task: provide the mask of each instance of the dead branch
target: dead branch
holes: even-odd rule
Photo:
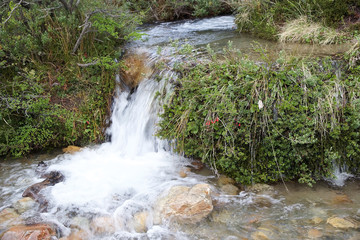
[[[21,6],[23,0],[20,0],[16,5],[15,7],[14,5],[14,7],[9,14],[8,18],[6,19],[5,20],[2,24],[3,25],[7,24],[5,23],[9,21],[14,11],[20,6]]]
[[[76,64],[80,67],[85,67],[92,66],[98,64],[98,61],[93,61],[95,62],[84,64],[78,63]]]

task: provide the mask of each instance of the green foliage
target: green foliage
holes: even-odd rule
[[[110,111],[111,98],[115,85],[114,76],[122,65],[113,60],[121,56],[121,47],[127,40],[138,39],[141,35],[133,30],[141,23],[142,15],[134,15],[119,1],[79,1],[80,5],[75,5],[75,1],[68,1],[67,8],[58,1],[28,1],[20,5],[18,1],[11,1],[5,0],[0,9],[0,124],[0,155],[10,154],[19,156],[34,150],[71,144],[85,145],[91,142],[104,140],[104,131],[107,123],[106,118]]]
[[[263,63],[254,62],[241,55],[235,56],[230,51],[225,58],[215,58],[213,53],[209,60],[190,60],[178,69],[180,78],[169,103],[165,105],[158,135],[166,139],[176,139],[176,151],[194,158],[198,158],[207,163],[216,171],[220,171],[233,177],[239,182],[244,183],[278,181],[281,177],[287,180],[296,179],[300,182],[311,185],[317,179],[331,175],[333,162],[347,163],[350,172],[359,173],[360,153],[360,142],[359,138],[360,122],[359,104],[360,90],[359,65],[350,72],[345,62],[332,60],[328,58],[309,60],[292,59],[288,60],[282,58],[272,61],[263,53]]]
[[[359,13],[360,4],[359,1],[353,0],[338,1],[330,0],[304,0],[300,1],[290,0],[276,0],[272,1],[268,0],[251,0],[235,4],[237,11],[236,22],[240,31],[252,33],[260,37],[270,39],[276,39],[282,26],[286,23],[294,20],[306,17],[311,22],[318,23],[324,26],[324,30],[327,27],[336,28],[340,27],[344,28],[353,26],[352,22]],[[350,28],[349,31],[353,32]],[[350,33],[349,39],[352,34]]]

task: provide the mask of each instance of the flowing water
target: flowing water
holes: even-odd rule
[[[359,233],[356,229],[342,230],[333,227],[325,221],[333,215],[355,221],[360,220],[360,191],[359,182],[355,179],[348,180],[343,188],[323,181],[312,188],[293,183],[288,183],[289,193],[282,184],[273,186],[273,190],[267,192],[253,193],[244,190],[237,195],[231,196],[221,192],[217,178],[207,169],[190,173],[183,179],[179,174],[180,170],[191,164],[191,160],[172,153],[166,141],[162,141],[154,137],[158,115],[161,110],[161,102],[155,97],[157,91],[171,93],[170,85],[165,84],[176,78],[170,67],[179,59],[171,55],[171,41],[186,42],[201,48],[208,44],[219,50],[223,48],[230,39],[234,47],[251,54],[251,43],[254,39],[248,36],[236,33],[233,17],[219,17],[210,19],[191,21],[184,21],[147,26],[142,29],[146,34],[142,40],[128,45],[128,51],[138,55],[145,54],[150,69],[160,59],[167,59],[168,69],[145,78],[134,92],[118,89],[114,102],[110,128],[106,131],[111,137],[111,141],[97,146],[88,147],[74,154],[60,154],[56,156],[40,155],[28,160],[23,160],[1,163],[0,175],[0,210],[10,206],[21,198],[22,192],[30,185],[41,181],[35,173],[37,163],[42,159],[50,166],[47,171],[61,171],[65,176],[65,181],[44,189],[42,193],[48,200],[49,204],[45,213],[32,209],[21,215],[28,223],[43,222],[53,222],[60,228],[62,235],[69,235],[76,225],[87,231],[91,239],[307,239],[316,234],[322,239],[360,239]],[[207,218],[196,224],[157,223],[154,218],[154,207],[160,195],[173,186],[180,185],[191,186],[199,183],[210,183],[214,192],[214,210]],[[343,47],[317,47],[298,48],[297,44],[285,45],[256,40],[274,53],[283,50],[302,55],[326,55],[344,51]],[[100,217],[110,219],[116,224],[100,232],[91,227],[91,222]],[[134,215],[145,212],[145,229],[138,231],[134,222]],[[160,75],[162,80],[155,80],[156,75]],[[0,230],[5,227],[0,224]]]

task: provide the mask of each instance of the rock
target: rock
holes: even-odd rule
[[[147,219],[149,215],[149,213],[144,211],[145,212],[140,212],[135,214],[133,220],[133,226],[135,231],[139,233],[143,233],[147,231]]]
[[[211,196],[211,190],[209,184],[198,184],[192,187],[182,186],[175,186],[170,189],[167,195],[159,200],[155,209],[155,224],[163,219],[169,219],[181,222],[191,223],[195,223],[200,221],[209,215],[213,209],[213,206]]]
[[[211,215],[212,221],[216,223],[227,223],[231,222],[232,218],[232,214],[227,210],[223,210],[219,211],[213,211]]]
[[[0,229],[3,228],[3,229],[20,224],[23,224],[23,220],[22,220],[17,212],[12,208],[4,208],[0,213]]]
[[[256,231],[258,232],[255,232],[252,234],[251,235],[252,240],[269,240],[269,238],[265,233],[261,231]]]
[[[269,185],[265,184],[255,184],[253,185],[248,187],[248,191],[251,191],[255,193],[271,193],[275,191],[273,187]]]
[[[311,219],[311,222],[316,225],[322,222],[323,220],[323,219],[319,217],[315,217]]]
[[[80,147],[71,145],[67,147],[62,149],[63,152],[66,153],[73,154],[82,150]]]
[[[56,235],[56,231],[52,228],[52,226],[45,224],[38,224],[34,225],[28,225],[30,226],[21,225],[12,227],[4,233],[1,239],[2,240],[51,240]]]
[[[223,185],[221,188],[221,191],[228,195],[238,195],[239,193],[239,188],[231,184],[225,184],[227,185]]]
[[[336,195],[332,200],[332,204],[342,204],[353,203],[353,201],[346,195]]]
[[[83,230],[77,230],[73,232],[67,237],[60,238],[59,240],[86,240],[91,239],[89,233]]]
[[[230,184],[232,185],[236,183],[235,180],[224,175],[221,175],[218,179],[218,184],[221,186]]]
[[[113,218],[109,216],[100,216],[102,217],[97,217],[93,219],[90,225],[91,230],[95,233],[94,234],[100,235],[106,233],[114,233],[115,231],[115,222]]]
[[[19,200],[15,203],[13,205],[14,209],[20,214],[21,214],[33,208],[34,208],[35,204],[36,204],[34,200],[32,198],[26,197]]]
[[[322,232],[318,231],[320,230],[314,229],[310,229],[308,232],[308,237],[311,238],[319,238],[323,236]]]
[[[204,164],[202,161],[198,160],[193,160],[191,163],[191,167],[195,169],[195,170],[199,170],[203,169],[205,165]]]
[[[343,229],[355,228],[358,226],[353,222],[351,221],[343,218],[337,217],[331,217],[327,219],[327,223],[333,226],[333,227]]]
[[[71,220],[70,227],[74,229],[75,228],[81,230],[86,230],[84,229],[88,230],[89,228],[90,223],[88,219],[84,217],[80,217],[78,216],[76,217],[75,217]]]
[[[187,177],[188,173],[191,172],[191,169],[187,167],[183,168],[179,173],[179,175],[182,179],[183,178]]]
[[[24,192],[22,196],[31,198],[37,202],[41,205],[41,208],[45,209],[47,205],[47,201],[46,200],[40,193],[41,190],[48,186],[53,186],[58,183],[64,181],[64,177],[60,172],[56,171],[52,171],[52,172],[44,174],[43,177],[47,179],[39,183],[34,184],[26,189]]]
[[[43,161],[40,161],[37,166],[35,170],[36,173],[38,174],[42,174],[48,169],[48,165]]]
[[[135,55],[130,55],[123,58],[123,61],[126,67],[127,68],[122,68],[121,76],[123,82],[126,86],[128,88],[131,90],[138,86],[139,83],[146,78],[150,76],[153,72],[153,70],[146,64],[147,60],[147,55],[145,54],[133,54]]]

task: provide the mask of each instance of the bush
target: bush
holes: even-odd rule
[[[175,149],[189,157],[198,158],[210,165],[215,170],[230,175],[239,182],[247,184],[254,182],[270,182],[277,181],[281,178],[288,180],[296,179],[300,182],[311,184],[324,176],[330,176],[333,170],[333,163],[341,164],[346,163],[351,173],[359,173],[360,154],[359,141],[360,120],[359,106],[359,66],[349,70],[345,62],[330,59],[304,60],[295,59],[287,60],[281,57],[274,62],[264,55],[264,63],[256,63],[241,55],[234,57],[232,53],[225,59],[214,59],[200,62],[196,60],[190,61],[179,68],[180,78],[169,103],[165,105],[158,135],[164,138],[176,140]]]

